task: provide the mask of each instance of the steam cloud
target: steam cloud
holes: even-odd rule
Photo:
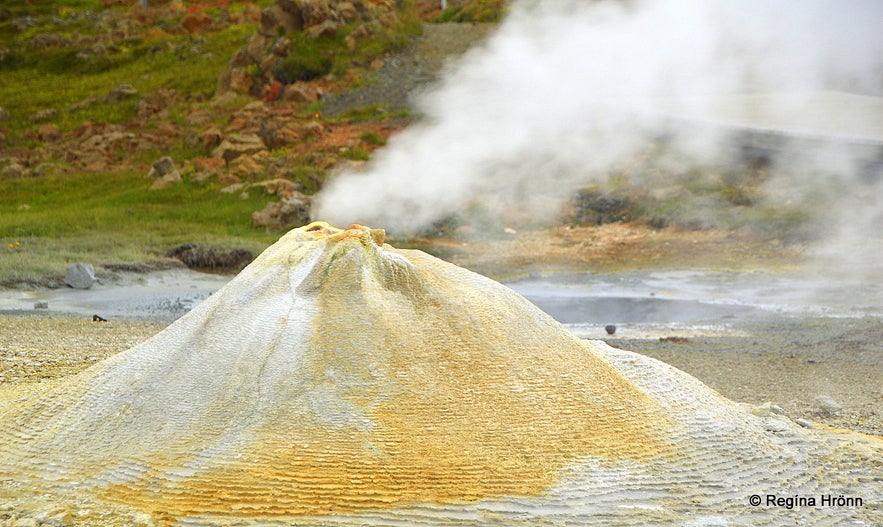
[[[477,196],[565,195],[579,185],[602,178],[664,131],[676,130],[675,145],[699,160],[718,160],[729,147],[711,121],[720,120],[729,125],[791,129],[798,135],[823,136],[849,135],[848,142],[876,142],[879,148],[857,155],[842,152],[776,160],[790,176],[777,184],[792,187],[795,197],[812,181],[800,181],[798,176],[819,163],[842,176],[843,195],[862,194],[866,203],[850,207],[849,225],[861,224],[864,233],[883,224],[877,199],[880,190],[879,145],[883,140],[883,4],[876,0],[741,0],[658,0],[648,1],[526,0],[514,3],[507,19],[485,45],[467,54],[447,72],[443,81],[418,102],[425,119],[394,137],[386,148],[377,152],[365,171],[338,175],[320,195],[318,216],[333,222],[378,225],[394,230],[418,230],[455,211]],[[850,236],[830,219],[832,229],[844,243]],[[832,209],[845,206],[832,198]],[[538,206],[530,214],[548,213]]]

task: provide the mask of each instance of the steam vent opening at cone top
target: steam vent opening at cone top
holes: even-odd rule
[[[319,221],[287,233],[219,292],[150,340],[35,393],[0,391],[0,524],[32,518],[53,525],[776,525],[880,525],[883,440],[842,430],[804,429],[777,415],[757,415],[713,392],[696,379],[661,362],[597,342],[580,340],[522,297],[498,283],[418,251],[396,249],[384,243],[384,232],[356,225],[341,230]],[[783,508],[767,504],[767,496],[814,498],[815,506]],[[821,506],[825,495],[860,498],[861,506]]]

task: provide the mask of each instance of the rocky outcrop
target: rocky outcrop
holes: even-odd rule
[[[277,79],[288,85],[292,79],[281,78],[279,67],[291,51],[292,45],[289,35],[299,32],[311,39],[334,35],[341,29],[347,31],[346,41],[352,50],[359,41],[378,31],[384,31],[396,25],[398,21],[399,2],[358,0],[279,0],[262,11],[259,30],[250,40],[247,45],[233,56],[227,67],[219,76],[216,95],[222,95],[231,91],[260,97],[264,95],[263,91]],[[303,97],[299,90],[294,97]]]

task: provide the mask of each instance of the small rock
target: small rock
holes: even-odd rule
[[[788,425],[784,422],[778,418],[768,418],[764,423],[764,427],[767,431],[774,432],[783,432],[788,429]]]
[[[41,125],[38,129],[38,136],[42,141],[51,142],[57,141],[61,136],[61,132],[58,126],[51,124]]]
[[[258,135],[252,134],[231,134],[223,140],[219,146],[213,152],[212,156],[224,159],[228,163],[241,156],[246,155],[252,155],[266,150],[266,146]]]
[[[297,185],[293,182],[289,180],[281,178],[274,178],[276,179],[266,180],[254,184],[249,188],[262,188],[267,194],[279,196],[284,198],[292,194],[297,191]]]
[[[119,101],[123,99],[137,95],[138,93],[137,89],[131,85],[127,84],[122,84],[111,90],[106,99],[111,102]]]
[[[816,412],[821,415],[833,415],[843,410],[842,406],[829,396],[820,396],[815,398]]]
[[[66,272],[65,283],[69,286],[76,289],[90,289],[96,280],[93,266],[90,264],[86,264],[81,262],[68,267]]]
[[[174,162],[171,158],[166,156],[154,162],[148,175],[151,177],[161,177],[171,173],[177,172]]]
[[[800,426],[804,428],[810,429],[814,428],[814,426],[811,422],[804,419],[795,419],[794,422]]]
[[[153,163],[152,167],[148,175],[151,177],[159,177],[151,186],[149,190],[154,190],[164,188],[170,185],[178,183],[182,181],[181,175],[175,166],[173,161],[168,157],[164,157]]]
[[[282,96],[283,100],[291,102],[303,102],[312,103],[318,101],[322,95],[318,89],[304,82],[296,82],[296,83],[286,86]]]
[[[48,309],[49,307],[48,301],[36,301],[34,305],[34,309]]]
[[[770,412],[779,415],[786,415],[786,413],[784,409],[780,406],[775,404],[770,404],[769,407]]]
[[[246,185],[242,183],[234,183],[220,189],[220,193],[231,194],[241,191]]]
[[[610,324],[605,326],[605,330],[608,334],[613,335],[616,331],[616,325]]]
[[[21,518],[12,523],[12,527],[38,527],[39,525],[38,521],[34,518]]]
[[[777,415],[781,416],[785,415],[785,411],[779,406],[769,402],[767,402],[760,405],[752,406],[750,410],[753,415],[760,417],[767,417],[771,415]]]
[[[27,174],[27,170],[20,164],[16,162],[12,162],[0,171],[0,178],[5,179],[15,179],[25,177]]]

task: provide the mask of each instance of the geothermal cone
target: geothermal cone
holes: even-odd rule
[[[752,415],[680,371],[652,359],[578,339],[518,294],[488,279],[416,251],[398,250],[383,243],[383,232],[358,226],[343,230],[315,222],[285,235],[219,292],[153,338],[39,393],[17,398],[0,394],[0,519],[34,518],[54,524],[111,525],[640,525],[655,523],[710,525],[825,524],[853,521],[871,524],[880,519],[882,441],[845,432],[804,430],[779,417]],[[864,499],[862,506],[786,508],[748,503],[753,494],[821,498],[823,493]]]

